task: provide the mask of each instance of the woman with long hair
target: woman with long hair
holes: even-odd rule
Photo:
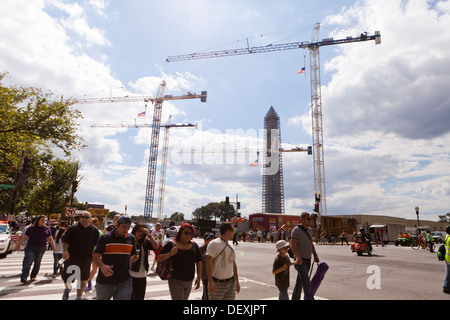
[[[145,292],[147,283],[146,279],[147,273],[149,269],[149,264],[148,260],[149,250],[157,250],[159,246],[156,240],[151,236],[149,231],[146,225],[139,223],[137,223],[134,227],[131,233],[135,236],[136,240],[136,246],[137,252],[139,256],[137,261],[131,264],[130,270],[130,274],[132,278],[132,300],[144,300],[145,296]]]
[[[67,229],[63,228],[63,224],[58,224],[56,227],[57,229],[55,233],[55,240],[54,238],[55,244],[55,249],[53,253],[54,261],[52,278],[56,278],[57,274],[60,270],[62,266],[59,262],[63,257],[63,250],[62,237]]]
[[[192,241],[195,234],[195,230],[193,226],[187,223],[181,224],[181,226],[174,240],[167,243],[158,255],[157,262],[162,262],[168,259],[172,259],[173,272],[171,277],[168,281],[170,293],[173,300],[188,300],[191,290],[195,274],[195,269],[197,272],[197,277],[195,281],[195,290],[199,289],[202,276],[202,258],[200,250],[197,244]]]
[[[54,252],[55,250],[55,245],[50,228],[46,226],[46,215],[39,215],[36,219],[32,227],[28,228],[25,233],[18,242],[16,249],[20,247],[21,243],[27,240],[29,240],[25,249],[25,254],[23,262],[21,278],[21,282],[25,284],[30,271],[31,265],[34,264],[31,274],[31,281],[35,281],[40,268],[42,258],[46,250],[48,240],[52,246]]]

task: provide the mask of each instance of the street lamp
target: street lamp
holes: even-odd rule
[[[418,229],[420,224],[419,221],[419,207],[417,206],[415,206],[415,209],[417,217],[417,229]]]

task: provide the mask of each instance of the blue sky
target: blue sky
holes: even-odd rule
[[[239,195],[244,216],[261,210],[261,170],[248,165],[256,159],[256,154],[242,154],[236,159],[229,155],[226,163],[209,155],[196,155],[196,163],[182,161],[178,151],[193,148],[218,148],[225,144],[239,148],[256,146],[261,143],[264,116],[272,105],[280,116],[283,147],[311,145],[309,51],[300,50],[192,61],[166,63],[165,58],[173,55],[247,47],[247,40],[250,46],[310,41],[315,23],[321,22],[320,38],[356,36],[363,32],[381,31],[382,43],[376,46],[373,41],[320,48],[321,66],[327,208],[328,214],[382,214],[415,219],[414,205],[420,206],[422,218],[432,220],[449,211],[450,201],[449,136],[450,100],[447,90],[450,86],[449,68],[450,9],[449,1],[400,0],[356,1],[198,1],[91,0],[79,1],[47,0],[3,0],[0,16],[0,70],[9,72],[9,82],[39,87],[67,97],[87,98],[134,95],[155,95],[162,80],[167,80],[166,94],[180,95],[208,90],[208,102],[185,100],[164,103],[162,123],[172,114],[172,123],[199,123],[200,129],[171,129],[164,212],[167,216],[178,210],[189,216],[197,207]],[[83,164],[81,173],[83,177],[77,197],[83,201],[103,203],[110,209],[123,212],[126,204],[131,215],[143,214],[150,129],[113,129],[91,128],[92,124],[151,122],[152,106],[148,106],[146,119],[135,117],[146,108],[144,102],[76,105],[84,114],[82,133],[89,147],[73,156]],[[312,157],[303,153],[283,154],[286,214],[312,210],[314,199],[313,168]],[[297,75],[296,70],[306,66],[306,75]],[[154,196],[158,194],[159,172]],[[158,198],[153,211],[157,212]]]

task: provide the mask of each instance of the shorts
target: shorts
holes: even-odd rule
[[[160,247],[156,250],[154,250],[155,257],[155,261],[156,260],[163,247],[160,243],[159,246]]]
[[[90,275],[91,266],[92,258],[82,258],[74,259],[70,258],[64,262],[64,266],[61,275],[65,284],[68,280],[72,280],[71,282],[72,284],[75,280],[82,281],[87,281]]]

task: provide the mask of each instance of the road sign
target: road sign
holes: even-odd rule
[[[68,207],[65,212],[66,216],[71,217],[75,215],[75,208],[72,208]]]
[[[0,184],[0,189],[5,190],[11,189],[15,188],[15,185],[4,184]]]

